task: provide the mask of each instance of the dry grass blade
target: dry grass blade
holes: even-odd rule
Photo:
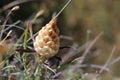
[[[112,60],[110,64],[108,65],[110,66],[120,61],[120,56],[116,58],[117,59]]]
[[[82,64],[80,65],[76,65],[77,68],[81,68],[90,67],[88,68],[92,67],[90,68],[102,69],[105,71],[110,72],[111,72],[110,69],[105,67],[104,69],[102,68],[104,67],[99,65],[93,64]]]
[[[37,36],[38,34],[38,32],[34,34],[33,37]],[[26,41],[28,42],[33,38],[31,37]]]
[[[69,0],[64,6],[57,14],[54,18],[56,19],[61,13],[70,3],[72,0]]]
[[[73,41],[73,38],[69,36],[61,35],[60,34],[60,38],[63,39],[71,41]]]
[[[104,66],[103,66],[99,72],[100,75],[102,73],[104,68],[108,67],[109,64],[112,58],[115,51],[115,46],[114,46],[110,55]]]
[[[5,38],[0,42],[0,45],[9,37],[12,32],[12,30],[10,30],[7,34]]]
[[[4,70],[8,68],[15,68],[15,65],[11,65],[7,66],[1,69],[2,70]]]
[[[102,31],[99,35],[98,33],[98,35],[93,41],[86,45],[87,46],[82,56],[78,58],[77,57],[74,61],[73,59],[73,62],[77,60],[80,60],[80,64],[82,64],[86,56],[92,47],[95,43],[101,36],[103,33]]]
[[[76,54],[78,53],[76,51],[78,50],[73,50],[72,48],[76,49],[78,46],[78,44],[76,43],[72,43],[74,44],[70,47],[72,47],[68,52],[68,53],[64,55],[62,59],[62,63],[60,64],[63,64],[68,61],[68,59],[72,57]],[[85,46],[82,46],[83,48],[80,49],[84,49],[84,47]]]
[[[36,14],[32,21],[33,22],[35,22],[36,19],[42,15],[43,15],[44,11],[45,10],[39,10]]]
[[[31,23],[28,23],[28,27],[30,34],[31,37],[34,43],[34,38],[33,34],[32,25]]]
[[[12,7],[26,2],[33,1],[35,0],[17,0],[15,1],[14,1],[6,5],[1,9],[0,8],[0,13]]]
[[[16,25],[18,24],[22,21],[19,20],[14,23],[12,24],[1,25],[3,26],[6,26],[5,30],[4,28],[4,32],[5,32],[14,27],[15,28],[19,29],[24,31],[25,29],[23,27],[19,26]]]
[[[18,10],[20,8],[18,6],[14,6],[8,13],[2,26],[2,29],[0,35],[0,39],[1,39],[4,32],[5,26],[9,18],[9,16],[10,16],[12,12]]]
[[[43,63],[44,67],[45,67],[49,70],[51,71],[55,74],[56,73],[55,70],[54,70],[48,66],[44,64]]]
[[[81,59],[80,63],[84,63],[83,62],[86,56],[90,50],[91,48],[95,43],[101,36],[103,33],[102,31],[92,42],[87,46],[89,47],[86,47],[86,49],[82,56],[82,61]]]

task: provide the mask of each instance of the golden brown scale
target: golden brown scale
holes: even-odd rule
[[[56,24],[56,19],[55,18],[51,18],[53,19],[47,24],[43,27],[42,28],[39,32],[35,39],[34,44],[35,51],[36,51],[38,55],[41,62],[43,62],[47,59],[57,54],[57,53],[59,49],[59,30]]]

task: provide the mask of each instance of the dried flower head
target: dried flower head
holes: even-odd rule
[[[42,61],[42,62],[49,58],[53,56],[58,52],[59,48],[59,30],[56,24],[56,20],[54,17],[50,22],[43,27],[42,28],[39,32],[35,39],[34,44],[35,51],[38,53],[40,61]]]
[[[60,44],[59,43],[59,39],[60,41],[59,36],[59,30],[56,23],[56,19],[60,14],[67,6],[71,1],[72,0],[69,0],[57,14],[58,15],[56,15],[52,18],[50,22],[43,27],[42,28],[39,32],[34,41],[34,48],[38,55],[41,62],[43,62],[47,59],[51,58],[51,57],[56,55],[59,49]]]

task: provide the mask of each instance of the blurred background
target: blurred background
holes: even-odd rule
[[[104,65],[111,53],[114,45],[116,47],[115,50],[114,54],[111,59],[115,59],[119,57],[120,55],[120,0],[72,0],[72,1],[69,5],[60,15],[57,20],[58,26],[60,30],[60,35],[63,35],[71,37],[73,39],[72,43],[68,40],[61,40],[61,46],[71,46],[74,42],[81,46],[86,43],[87,39],[89,40],[93,40],[99,33],[103,32],[103,34],[100,38],[94,45],[91,50],[91,54],[88,56],[92,56],[94,55],[93,52],[99,50],[100,52],[96,56],[89,59],[84,62],[86,63],[93,64]],[[42,26],[43,26],[51,20],[53,14],[59,12],[63,6],[64,6],[67,1],[68,0],[24,0],[25,2],[18,4],[16,4],[20,6],[20,9],[14,13],[9,17],[11,17],[9,21],[8,22],[9,24],[14,22],[18,20],[25,22],[34,18],[32,17],[40,10],[44,10],[44,13],[40,16],[38,22],[37,20],[35,24],[33,24],[33,28],[34,32],[35,33],[40,30]],[[0,0],[0,23],[2,23],[3,22],[8,11],[8,10],[12,8],[13,6],[6,8],[7,5],[15,1],[15,0],[4,0]],[[113,65],[110,66],[113,76],[118,77],[120,76],[120,63],[118,62]],[[18,33],[16,33],[16,34],[18,38],[20,34]],[[17,0],[16,0],[21,2],[23,0]],[[82,52],[79,54],[82,55]],[[19,29],[20,33],[22,33],[21,32]],[[107,76],[111,77],[110,75]]]

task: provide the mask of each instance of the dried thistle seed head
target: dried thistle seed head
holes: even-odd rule
[[[59,30],[56,24],[56,20],[54,17],[50,22],[43,27],[42,28],[39,32],[35,39],[34,44],[35,51],[36,51],[39,56],[40,61],[44,62],[45,60],[53,56],[58,52],[59,48]]]

